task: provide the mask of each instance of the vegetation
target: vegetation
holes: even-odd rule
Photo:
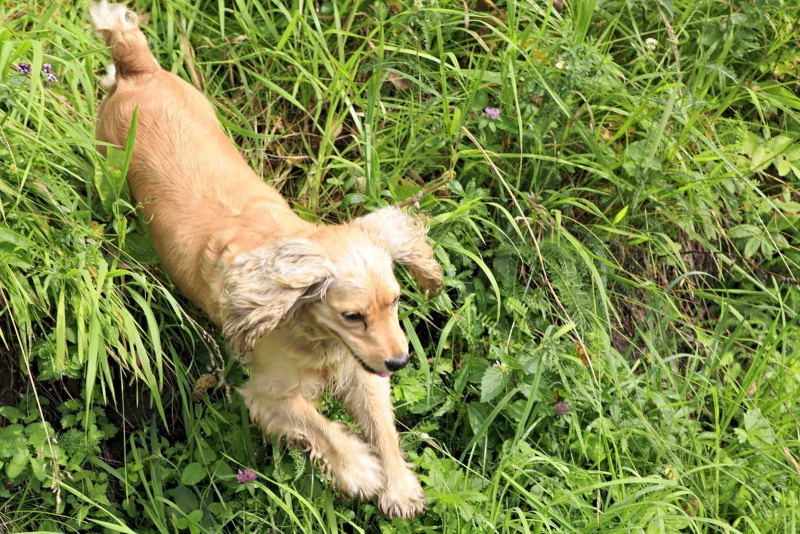
[[[93,123],[108,53],[90,26],[86,2],[3,1],[0,9],[0,531],[96,532],[647,532],[797,532],[800,521],[800,193],[799,4],[792,0],[589,0],[521,3],[514,0],[234,1],[134,1],[160,64],[200,87],[217,109],[222,125],[258,173],[281,190],[308,220],[338,222],[394,202],[431,215],[431,237],[446,274],[446,292],[428,303],[407,276],[401,316],[412,343],[414,364],[393,377],[395,403],[405,449],[423,481],[430,509],[414,522],[386,521],[372,504],[342,498],[303,454],[262,439],[235,389],[248,375],[212,325],[178,293],[159,267],[125,185],[126,150],[102,160],[95,151]],[[324,411],[342,418],[340,407],[326,399]]]

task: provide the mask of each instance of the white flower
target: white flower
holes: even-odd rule
[[[565,65],[563,61],[564,60],[559,59],[559,60],[555,65],[556,68],[560,70],[564,69]]]
[[[493,366],[496,367],[498,367],[502,373],[505,373],[507,370],[507,365],[498,360],[496,360]]]
[[[654,38],[647,38],[645,42],[647,49],[651,51],[655,50],[658,44],[658,41]]]

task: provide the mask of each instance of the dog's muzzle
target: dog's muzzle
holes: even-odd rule
[[[353,355],[362,367],[365,370],[370,373],[384,378],[388,377],[393,373],[390,371],[379,371],[375,370],[365,363],[361,358],[354,354]]]

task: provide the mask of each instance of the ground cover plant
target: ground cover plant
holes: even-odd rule
[[[385,520],[372,505],[342,498],[304,455],[260,436],[235,389],[248,375],[211,325],[179,295],[160,269],[123,180],[130,146],[102,160],[94,150],[93,122],[108,52],[90,27],[86,2],[0,1],[0,531],[17,532],[797,532],[800,521],[800,237],[800,90],[799,4],[786,0],[637,0],[518,2],[514,0],[258,1],[133,1],[160,64],[201,88],[249,162],[309,220],[338,222],[391,203],[430,215],[431,240],[445,271],[445,293],[428,303],[408,280],[400,309],[413,351],[412,365],[392,378],[401,439],[427,490],[428,513],[412,522]],[[325,401],[326,414],[343,416],[335,402]]]

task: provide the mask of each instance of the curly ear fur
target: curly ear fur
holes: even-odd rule
[[[388,207],[376,211],[370,214],[355,220],[353,224],[357,225],[372,238],[376,245],[383,247],[389,252],[395,262],[406,265],[411,274],[424,290],[428,290],[431,295],[439,294],[443,286],[442,269],[435,258],[433,250],[426,242],[427,227],[422,221],[409,215],[395,207]]]
[[[316,298],[324,295],[335,269],[322,246],[304,239],[289,239],[267,249],[257,249],[252,252],[238,255],[227,269],[219,301],[224,333],[237,349],[245,353],[251,351],[256,341],[275,328],[282,319],[293,310],[300,300]]]

